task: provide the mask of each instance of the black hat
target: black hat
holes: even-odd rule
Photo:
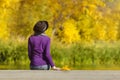
[[[41,33],[45,32],[48,28],[48,22],[46,21],[38,21],[35,25],[33,29],[35,33]]]

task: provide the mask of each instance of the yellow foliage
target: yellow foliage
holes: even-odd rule
[[[94,1],[90,1],[92,2],[96,5],[98,5],[104,7],[106,6],[104,2],[101,0],[92,0]]]
[[[49,4],[53,4],[54,2],[54,5],[48,6],[51,8],[51,12],[54,14],[56,14],[56,12],[60,11],[61,7],[61,6],[57,1],[53,0],[49,0],[48,2]]]
[[[63,30],[61,34],[62,35],[63,35],[62,41],[66,43],[70,43],[79,41],[80,39],[80,37],[78,33],[78,30],[77,30],[75,21],[71,19],[68,20],[63,23]]]
[[[109,28],[107,33],[108,39],[108,41],[112,41],[110,40],[115,41],[117,40],[117,37],[118,33],[116,28],[112,27],[110,28]]]
[[[94,26],[96,27],[94,28],[96,33],[95,34],[95,35],[98,40],[102,40],[105,41],[107,36],[106,35],[106,26],[102,25],[101,23],[97,22]]]
[[[18,2],[19,4],[20,0],[4,0],[4,4],[3,2],[2,7],[7,8],[17,9],[17,7],[16,6],[19,6]],[[14,5],[13,6],[13,4],[14,4]],[[18,5],[16,5],[16,4],[17,4]]]
[[[120,1],[118,0],[116,3],[115,9],[119,11],[120,11]]]
[[[0,33],[0,39],[5,40],[7,40],[9,36],[8,29],[6,23],[2,22],[1,24]]]
[[[89,4],[87,0],[83,0],[82,2],[82,6],[87,6]]]
[[[61,41],[67,43],[71,43],[81,41],[89,41],[89,42],[95,39],[100,40],[105,40],[103,41],[110,40],[118,40],[117,37],[119,36],[120,32],[116,27],[119,28],[120,22],[119,24],[120,17],[119,13],[120,9],[120,1],[118,0],[73,0],[28,0],[1,0],[0,3],[0,21],[2,29],[1,27],[0,30],[0,38],[5,39],[7,39],[10,35],[9,31],[10,32],[14,32],[10,34],[15,34],[17,35],[24,34],[21,36],[28,35],[32,32],[32,28],[34,23],[39,20],[46,20],[50,22],[51,29],[50,27],[46,33],[50,36],[54,36],[54,34],[51,35],[52,31],[53,31],[52,28],[58,32],[56,35]],[[106,3],[110,1],[111,5],[110,5]],[[62,29],[61,30],[59,29],[62,25]],[[117,24],[117,25],[114,24],[118,23]],[[112,4],[113,2],[113,6]],[[112,5],[112,9],[111,7]],[[19,28],[19,32],[18,30]]]

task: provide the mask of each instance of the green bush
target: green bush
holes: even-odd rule
[[[59,44],[56,44],[52,45],[51,53],[56,64],[60,66],[64,66],[66,65],[73,68],[74,69],[81,69],[82,65],[84,68],[85,66],[90,67],[91,67],[92,70],[92,67],[97,66],[102,66],[100,67],[107,66],[111,67],[112,70],[112,66],[118,66],[119,68],[120,64],[120,49],[119,49],[120,47],[118,46],[113,47],[108,45],[104,46],[97,47],[96,45],[100,45],[98,44],[93,45],[89,46],[88,46],[81,44],[74,44],[68,47],[61,47],[60,49]],[[84,69],[83,67],[82,69]]]
[[[27,46],[25,42],[10,42],[12,41],[8,42],[2,42],[1,40],[0,45],[0,63],[1,65],[12,66],[24,65],[24,66],[29,64],[29,61],[27,55]]]
[[[95,69],[93,68],[100,69],[95,67],[97,66],[120,66],[120,47],[118,46],[114,47],[106,46],[98,47],[95,45],[88,46],[81,44],[77,44],[67,45],[67,46],[63,44],[56,43],[52,43],[51,46],[51,54],[53,58],[53,60],[57,66],[64,67],[62,66],[67,66],[73,69],[86,69],[85,66],[88,69]],[[10,41],[6,42],[0,41],[0,65],[3,65],[15,67],[12,69],[29,69],[29,62],[27,48],[27,41],[19,42]],[[12,68],[7,68],[10,69]]]

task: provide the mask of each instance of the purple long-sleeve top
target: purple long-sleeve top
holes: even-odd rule
[[[30,61],[30,65],[33,66],[38,66],[47,65],[51,65],[52,68],[54,65],[53,60],[52,62],[52,58],[50,54],[50,38],[45,35],[39,35],[35,36],[33,35],[29,37],[28,44],[28,54]]]

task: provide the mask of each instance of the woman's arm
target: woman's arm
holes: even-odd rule
[[[50,54],[50,39],[48,39],[46,47],[46,57],[53,70],[60,70],[60,68],[57,68],[53,62],[52,58]]]
[[[45,53],[47,60],[51,66],[51,67],[55,66],[52,59],[50,52],[50,39],[48,39],[46,44]]]

